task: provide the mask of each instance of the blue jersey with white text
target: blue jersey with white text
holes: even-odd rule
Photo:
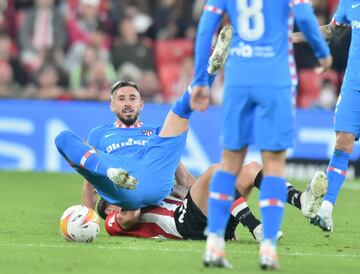
[[[347,88],[351,89],[360,90],[360,0],[340,0],[338,8],[333,18],[336,24],[345,25],[351,26],[352,30],[351,41],[347,65],[342,88]]]
[[[297,81],[291,36],[293,31],[294,13],[299,20],[299,24],[315,51],[316,57],[324,57],[329,55],[329,50],[327,44],[321,36],[319,29],[308,0],[208,0],[205,6],[203,14],[199,24],[195,53],[195,77],[194,85],[203,85],[207,83],[206,74],[206,68],[210,50],[210,40],[223,15],[227,14],[234,29],[229,55],[225,68],[225,82],[227,87],[236,86],[272,86],[284,87],[295,85]],[[300,10],[296,6],[306,6]]]
[[[88,137],[88,143],[97,149],[106,153],[110,154],[115,155],[119,153],[124,156],[131,156],[143,149],[143,148],[147,143],[150,137],[154,135],[159,133],[160,127],[155,125],[149,124],[140,124],[139,127],[125,128],[118,127],[116,122],[112,124],[107,124],[99,126],[93,129],[90,133]]]

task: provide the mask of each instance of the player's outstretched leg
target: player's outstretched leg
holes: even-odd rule
[[[173,107],[171,111],[166,118],[165,122],[161,131],[159,135],[162,137],[170,137],[179,135],[188,129],[188,121],[190,118],[193,111],[190,106],[190,95],[192,91],[192,87],[190,84],[189,87],[185,90],[183,94],[176,102]],[[228,25],[223,27],[219,34],[218,39],[212,54],[209,60],[208,69],[209,77],[209,81],[208,85],[211,87],[215,78],[216,74],[221,70],[225,63],[227,58],[233,31],[232,26]]]
[[[327,190],[328,182],[326,174],[321,171],[317,171],[314,175],[307,188],[304,192],[301,192],[288,182],[286,183],[287,189],[287,203],[291,204],[301,210],[303,214],[306,218],[314,218],[320,207],[323,198]],[[261,169],[256,176],[254,183],[254,187],[260,188],[263,175]]]
[[[96,174],[107,177],[117,185],[117,186],[128,189],[135,189],[138,181],[127,173],[127,171],[121,168],[113,168],[105,161],[99,157],[98,153],[90,146],[84,141],[76,135],[70,131],[63,131],[55,138],[55,143],[60,154],[68,161],[70,165],[76,169],[81,168]]]
[[[314,175],[306,190],[300,197],[302,214],[307,218],[314,218],[320,207],[323,198],[327,190],[328,184],[327,177],[325,173],[321,171],[317,171]]]

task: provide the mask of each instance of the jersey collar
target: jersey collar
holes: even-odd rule
[[[130,125],[120,124],[117,120],[114,124],[115,127],[118,128],[138,128],[142,126],[144,124],[140,121],[132,125]]]

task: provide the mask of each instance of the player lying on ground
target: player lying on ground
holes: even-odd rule
[[[325,39],[330,40],[334,37],[339,35],[347,28],[351,26],[351,41],[346,71],[342,85],[335,113],[335,123],[336,141],[335,148],[329,163],[327,171],[327,175],[329,179],[329,187],[318,213],[310,222],[317,225],[325,231],[332,231],[334,226],[332,216],[333,209],[342,185],[345,180],[350,155],[353,149],[354,141],[359,139],[360,135],[359,113],[360,99],[360,40],[359,36],[360,32],[360,4],[358,1],[340,0],[338,8],[334,15],[332,22],[330,24],[319,27]],[[306,40],[302,33],[297,33],[293,35],[293,42],[302,42]]]
[[[97,207],[99,215],[106,220],[105,225],[107,232],[112,235],[152,238],[158,237],[174,239],[190,239],[194,240],[205,239],[204,231],[207,223],[207,199],[209,194],[208,190],[210,179],[214,171],[218,169],[219,165],[217,164],[212,166],[197,179],[191,176],[186,176],[187,183],[191,188],[182,194],[182,199],[171,197],[166,198],[161,206],[153,206],[131,211],[123,210],[120,207],[112,205],[103,199],[100,200]],[[317,172],[312,179],[305,192],[301,192],[289,183],[287,183],[287,201],[302,211],[303,215],[308,218],[313,217],[319,208],[322,198],[326,191],[327,187],[327,182],[326,175],[322,172]],[[231,216],[228,223],[225,235],[226,240],[234,239],[234,234],[236,227],[240,222],[243,226],[247,227],[253,236],[258,242],[261,240],[262,226],[260,222],[251,212],[244,198],[239,196],[233,203],[231,209]],[[262,166],[254,161],[242,167],[241,175],[237,181],[237,190],[243,194],[246,199],[254,186],[259,188],[262,180]],[[93,195],[97,196],[94,190]]]

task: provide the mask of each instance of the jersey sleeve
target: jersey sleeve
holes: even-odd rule
[[[332,22],[338,25],[350,25],[350,23],[346,16],[346,11],[345,2],[344,0],[340,0],[338,7],[333,17],[333,18]]]
[[[313,49],[314,53],[317,58],[322,58],[326,57],[330,55],[330,50],[327,44],[320,31],[319,25],[313,11],[311,3],[309,0],[293,0],[293,12],[295,17],[296,23],[301,31],[303,32],[307,40]]]
[[[207,66],[211,51],[211,46],[212,38],[222,18],[225,13],[226,4],[226,0],[208,0],[205,5],[199,22],[198,27],[195,46],[195,72],[193,84],[195,86],[208,86],[208,79]]]
[[[98,147],[99,133],[99,128],[95,128],[91,130],[88,136],[87,140],[88,144],[89,144],[94,147],[96,148]]]
[[[105,228],[107,232],[110,236],[118,236],[123,234],[123,230],[119,224],[117,223],[116,218],[118,211],[114,211],[114,212],[108,215],[105,221]]]

